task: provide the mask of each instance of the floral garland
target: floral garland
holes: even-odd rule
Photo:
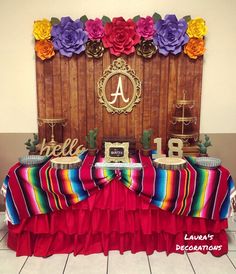
[[[191,19],[190,15],[178,20],[175,15],[166,15],[163,20],[159,14],[154,13],[154,15],[145,17],[136,16],[132,19],[125,20],[122,16],[111,19],[105,16],[101,19],[97,18],[93,20],[84,16],[74,21],[69,17],[62,17],[61,20],[52,17],[50,21],[46,19],[35,21],[33,28],[33,34],[36,40],[35,49],[37,56],[42,60],[51,59],[55,54],[55,50],[60,52],[61,55],[70,57],[74,54],[78,54],[85,52],[88,57],[95,58],[99,58],[103,56],[105,48],[109,49],[111,54],[117,56],[124,54],[129,55],[135,52],[139,55],[145,58],[150,58],[158,52],[166,57],[169,54],[177,55],[183,50],[190,58],[195,59],[204,54],[205,50],[205,45],[204,36],[206,35],[207,29],[205,22],[202,18]]]

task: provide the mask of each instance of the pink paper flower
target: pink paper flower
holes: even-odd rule
[[[154,22],[152,17],[151,16],[147,16],[146,18],[141,17],[137,22],[136,25],[137,26],[136,30],[138,34],[142,37],[147,40],[150,39],[152,39],[155,32],[154,26]]]
[[[87,31],[88,35],[88,37],[92,40],[100,40],[104,35],[104,28],[101,19],[96,18],[95,20],[89,19],[91,20],[86,21],[85,26],[85,30]]]

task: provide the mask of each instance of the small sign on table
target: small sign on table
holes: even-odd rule
[[[129,160],[128,153],[129,155],[129,142],[118,143],[105,142],[105,162],[128,162]]]

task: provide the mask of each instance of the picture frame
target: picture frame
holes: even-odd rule
[[[107,111],[112,114],[116,113],[120,114],[122,113],[126,114],[132,111],[134,106],[141,101],[141,82],[133,69],[127,64],[123,58],[117,58],[103,73],[99,80],[97,84],[99,101],[101,104],[105,106]],[[124,106],[119,106],[119,104],[115,103],[109,101],[106,94],[108,82],[115,76],[119,76],[119,79],[116,92],[111,94],[116,97],[121,94],[123,99],[126,103]],[[131,82],[132,86],[132,94],[131,98],[127,98],[127,102],[123,96],[123,92],[121,76],[125,78]],[[111,93],[111,91],[108,92]]]
[[[124,163],[129,162],[129,142],[124,142],[120,143],[116,142],[116,143],[109,142],[105,142],[105,162],[109,163],[110,162],[122,162]]]

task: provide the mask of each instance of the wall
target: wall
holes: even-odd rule
[[[122,59],[127,64],[135,71],[136,75],[141,83],[140,87],[141,99],[133,108],[129,113],[112,114],[99,102],[98,97],[97,84],[101,76],[104,76],[103,71],[108,69],[111,65],[115,70],[115,63],[113,63],[117,58],[111,55],[109,51],[105,51],[103,57],[98,59],[87,58],[85,53],[71,58],[64,57],[57,54],[53,59],[43,62],[37,58],[36,65],[38,104],[38,117],[56,118],[61,117],[66,118],[66,125],[55,127],[55,136],[57,141],[64,141],[68,138],[78,138],[79,144],[86,145],[85,138],[86,134],[93,128],[98,128],[97,143],[99,148],[102,143],[103,137],[135,137],[138,149],[140,146],[140,140],[143,130],[152,128],[154,136],[162,138],[162,145],[165,150],[171,128],[170,121],[176,109],[173,109],[173,104],[178,100],[183,98],[183,89],[188,91],[186,99],[195,101],[193,115],[197,117],[197,121],[193,128],[194,132],[199,132],[199,124],[201,93],[201,85],[203,62],[202,58],[193,61],[183,53],[177,56],[163,56],[157,54],[149,60],[142,58],[136,54],[131,56],[123,56]],[[110,94],[117,90],[118,78],[117,75],[110,78],[107,83],[105,90],[107,100],[111,102],[115,98]],[[121,78],[126,98],[132,98],[134,89],[128,77]],[[39,128],[39,137],[41,141],[44,138],[50,141],[51,131],[48,125],[41,125]],[[116,103],[111,106],[116,107],[126,106],[121,98],[115,99]],[[180,133],[182,124],[179,123],[172,128],[173,133]],[[190,126],[186,126],[185,130],[190,128]]]
[[[207,51],[205,55],[202,95],[201,128],[201,132],[222,133],[236,133],[236,125],[236,110],[234,103],[236,99],[236,83],[234,79],[234,65],[236,61],[235,49],[236,41],[236,22],[234,18],[236,7],[236,0],[190,0],[166,1],[154,0],[143,1],[139,0],[121,0],[117,1],[111,0],[94,1],[90,0],[69,0],[65,2],[61,0],[53,1],[43,0],[39,1],[33,0],[0,0],[0,17],[1,31],[0,58],[0,72],[1,94],[0,108],[2,113],[0,123],[0,132],[37,132],[36,111],[35,64],[32,31],[33,20],[54,16],[59,17],[69,15],[75,19],[84,14],[91,18],[105,14],[111,17],[123,15],[126,19],[138,14],[144,15],[150,15],[157,11],[163,16],[169,13],[173,13],[180,17],[189,14],[193,17],[200,16],[206,20],[209,31],[207,37]]]
[[[33,0],[0,0],[0,18],[1,32],[0,55],[0,132],[0,143],[3,148],[8,147],[8,150],[1,151],[0,168],[2,172],[6,172],[6,166],[14,163],[23,151],[23,140],[26,135],[15,134],[12,140],[9,139],[11,135],[4,135],[4,133],[25,133],[37,132],[37,120],[35,70],[34,43],[32,35],[32,25],[34,20],[53,16],[58,17],[69,15],[75,19],[84,14],[91,18],[100,17],[105,14],[111,17],[123,15],[126,19],[138,14],[143,16],[151,15],[156,11],[162,15],[173,13],[180,17],[190,14],[194,18],[198,16],[202,17],[206,20],[209,31],[206,40],[207,51],[204,57],[204,64],[202,94],[201,123],[200,132],[205,133],[215,133],[217,155],[224,155],[226,164],[235,169],[235,151],[236,145],[234,141],[236,136],[236,84],[235,80],[236,46],[236,23],[235,16],[236,0],[177,0],[149,0],[145,1],[139,0],[104,0],[98,1],[86,0],[69,0],[65,1],[59,0],[55,1],[43,0],[39,1]],[[17,141],[18,145],[16,151],[11,143]]]

